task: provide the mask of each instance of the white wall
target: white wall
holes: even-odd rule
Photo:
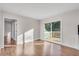
[[[3,22],[4,22],[2,14],[4,13],[1,11],[0,12],[0,47],[1,49],[4,45],[4,29],[3,31],[4,27],[3,28],[4,24]]]
[[[4,34],[6,37],[8,33],[11,33],[11,37],[14,39],[16,39],[15,36],[15,22],[13,22],[5,21],[4,26],[5,24],[4,28],[5,32],[4,30]]]
[[[78,32],[77,25],[79,25],[79,10],[75,10],[71,11],[58,15],[54,17],[47,18],[41,21],[41,26],[40,24],[41,27],[40,34],[41,32],[40,37],[42,40],[44,36],[42,35],[44,35],[43,28],[44,30],[44,25],[42,25],[46,22],[49,22],[50,21],[59,19],[62,20],[62,35],[63,35],[62,39],[63,39],[61,43],[63,45],[64,45],[74,48],[79,49],[79,45]]]
[[[12,13],[6,12],[3,13],[4,18],[13,19],[17,20],[17,37],[19,37],[20,35],[20,37],[17,42],[18,42],[22,43],[23,41],[23,36],[22,38],[23,33],[27,32],[32,29],[34,29],[34,33],[33,37],[34,41],[35,39],[39,39],[40,35],[40,33],[39,30],[40,32],[39,26],[40,28],[39,24],[40,25],[39,21],[29,17],[26,17],[18,15]]]
[[[15,21],[13,21],[12,23],[11,21],[12,31],[12,38],[16,40],[16,31],[15,24],[16,26]]]
[[[5,22],[4,26],[5,24],[4,28],[5,26],[4,31],[5,29],[4,33],[5,37],[8,33],[9,32],[11,32],[11,23],[9,22]]]

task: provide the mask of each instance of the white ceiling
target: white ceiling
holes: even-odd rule
[[[7,4],[3,3],[5,4],[0,4],[0,7],[4,8],[3,9],[3,10],[17,14],[24,16],[33,17],[31,18],[40,19],[47,18],[51,16],[54,16],[61,13],[69,11],[75,9],[79,9],[79,4],[77,3],[71,3],[73,4],[69,3],[70,4],[66,3],[61,4],[63,3],[5,3]]]

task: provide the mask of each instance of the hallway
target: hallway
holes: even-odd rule
[[[23,46],[24,45],[19,45],[15,46],[15,45],[10,46],[9,44],[9,46],[5,46],[5,48],[0,49],[0,55],[5,56],[79,56],[79,51],[74,49],[63,46],[56,44],[45,41],[36,41],[27,43]]]

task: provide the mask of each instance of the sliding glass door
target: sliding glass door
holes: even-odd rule
[[[57,42],[61,41],[61,21],[57,20],[59,21],[54,21],[47,23],[44,24],[44,39],[45,39],[49,41],[57,41]]]

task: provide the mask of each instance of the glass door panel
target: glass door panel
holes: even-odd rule
[[[55,21],[57,22],[52,22],[52,40],[56,41],[60,41],[60,21]]]
[[[44,34],[44,39],[50,39],[51,37],[51,23],[45,23]]]
[[[44,39],[49,40],[47,41],[51,41],[54,42],[52,41],[60,42],[61,40],[60,41],[61,33],[60,35],[61,31],[60,32],[61,28],[61,22],[59,21],[52,21],[54,22],[46,23],[44,25]]]

